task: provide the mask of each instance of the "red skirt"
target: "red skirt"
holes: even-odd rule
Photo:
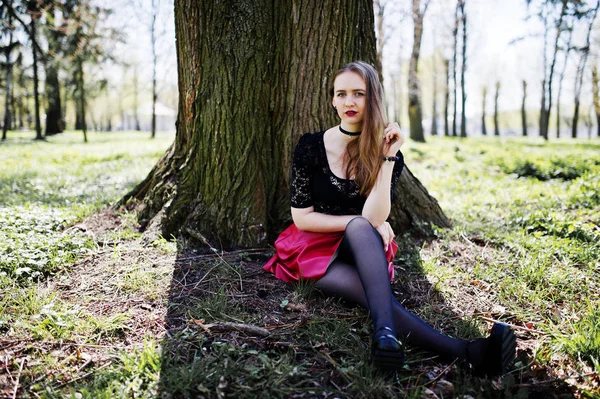
[[[288,228],[281,233],[275,243],[276,254],[266,263],[263,269],[274,274],[276,278],[288,282],[293,282],[304,279],[319,280],[326,272],[328,267],[337,253],[337,249],[343,238],[344,232],[323,233],[311,232],[300,230],[292,223]],[[397,252],[398,246],[393,240],[385,253],[388,264],[388,273],[391,281],[394,276],[394,269],[391,261]]]

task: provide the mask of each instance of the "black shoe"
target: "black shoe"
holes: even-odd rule
[[[373,363],[377,368],[391,370],[398,370],[402,368],[404,364],[404,352],[401,344],[394,335],[387,333],[393,331],[388,327],[384,327],[374,339],[373,344],[372,357]]]
[[[511,327],[503,323],[495,323],[488,338],[472,341],[467,344],[467,360],[470,364],[472,373],[477,376],[485,376],[490,377],[504,374],[506,370],[515,357],[516,349],[516,338],[514,332]],[[479,341],[487,341],[482,343],[482,347],[486,348],[481,360],[476,364],[469,360],[469,344]]]

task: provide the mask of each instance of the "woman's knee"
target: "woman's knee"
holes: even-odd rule
[[[357,230],[358,231],[371,231],[373,228],[369,220],[361,216],[358,216],[354,218],[346,225],[345,231],[348,232]]]

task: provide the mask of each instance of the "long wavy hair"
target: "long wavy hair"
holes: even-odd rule
[[[362,132],[357,138],[348,143],[344,157],[344,162],[346,166],[346,177],[354,176],[354,180],[358,184],[360,195],[368,195],[374,186],[382,164],[383,147],[384,143],[383,138],[385,128],[387,124],[385,112],[382,87],[376,69],[368,63],[361,61],[355,61],[346,65],[336,72],[331,81],[330,96],[334,97],[334,84],[337,77],[341,74],[349,71],[358,74],[366,82],[366,104],[363,121]]]

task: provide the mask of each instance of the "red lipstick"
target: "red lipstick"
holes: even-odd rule
[[[357,114],[357,112],[356,111],[348,110],[350,111],[346,111],[345,114],[349,116],[353,116]]]

